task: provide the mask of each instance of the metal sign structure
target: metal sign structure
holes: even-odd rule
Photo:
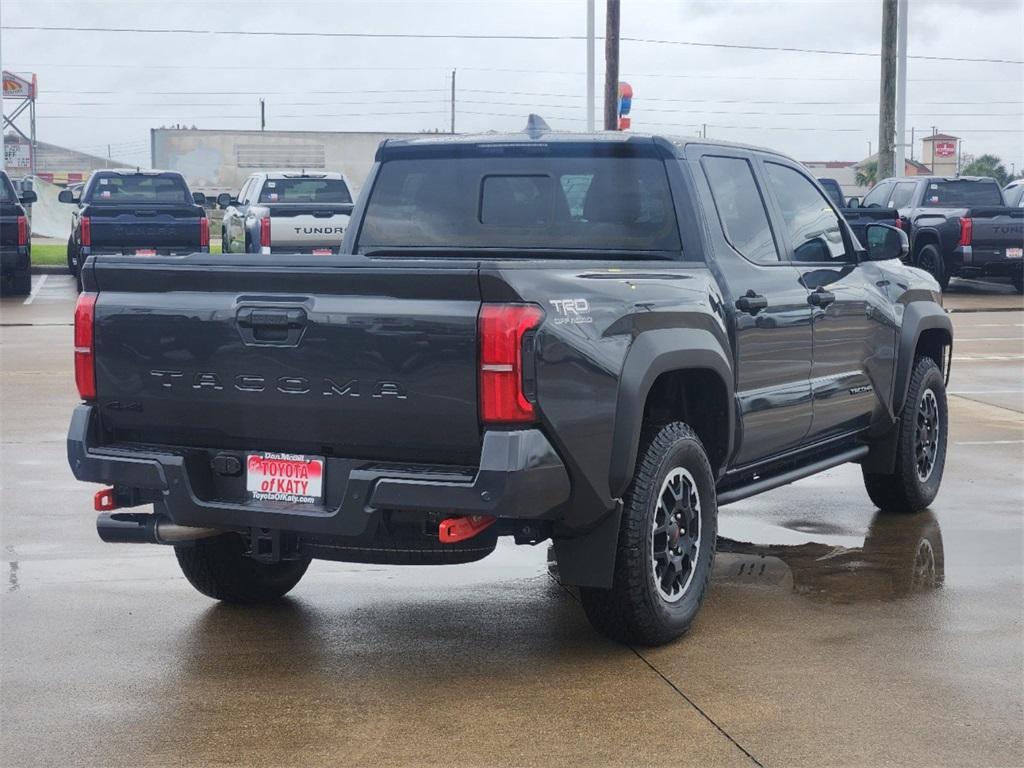
[[[11,175],[34,175],[36,159],[36,114],[37,82],[35,74],[2,71],[2,84],[4,109],[2,135],[3,133],[4,165]],[[15,121],[26,112],[29,124],[28,134],[22,130]],[[6,131],[9,126],[19,137],[16,141],[7,142]],[[8,101],[16,104],[8,115],[6,106]]]

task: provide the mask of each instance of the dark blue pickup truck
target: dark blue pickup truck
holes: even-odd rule
[[[78,277],[86,259],[92,254],[110,254],[148,256],[209,252],[209,227],[204,208],[205,196],[200,193],[191,193],[181,173],[166,171],[104,170],[93,173],[78,199],[72,190],[61,191],[59,198],[61,202],[79,204],[73,216],[72,232],[68,242],[68,267]]]

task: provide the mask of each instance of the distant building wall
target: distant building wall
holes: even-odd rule
[[[341,171],[348,179],[356,192],[361,187],[371,169],[376,149],[383,139],[416,136],[421,134],[364,132],[250,131],[226,130],[152,129],[151,134],[153,168],[179,171],[186,177],[192,189],[209,193],[238,190],[246,178],[253,173],[270,170],[318,170]]]

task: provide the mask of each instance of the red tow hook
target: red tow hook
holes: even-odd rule
[[[116,493],[114,488],[106,488],[97,492],[94,497],[94,509],[98,512],[112,511],[118,508]]]
[[[497,517],[486,515],[473,515],[445,519],[439,525],[438,537],[442,544],[451,544],[470,539],[492,525],[497,521]]]

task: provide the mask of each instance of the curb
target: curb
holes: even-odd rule
[[[63,265],[31,265],[31,274],[62,274],[66,275],[70,274],[67,267]]]

